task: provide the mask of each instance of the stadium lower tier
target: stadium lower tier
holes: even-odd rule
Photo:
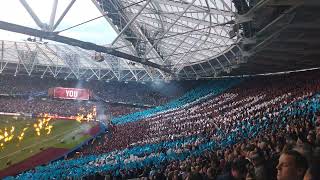
[[[238,171],[238,174],[253,177],[269,177],[266,179],[275,179],[275,175],[277,160],[282,151],[294,149],[308,160],[308,164],[312,167],[319,158],[316,150],[320,144],[320,127],[315,127],[320,123],[317,119],[320,109],[320,71],[298,73],[237,80],[229,80],[236,83],[229,86],[227,81],[219,81],[214,87],[214,82],[188,94],[192,96],[192,101],[184,101],[182,106],[176,106],[155,111],[145,111],[143,116],[129,120],[130,115],[122,119],[118,118],[115,124],[109,127],[109,131],[101,138],[96,139],[92,144],[83,147],[72,159],[56,161],[45,166],[40,166],[32,170],[23,173],[13,178],[20,179],[57,179],[76,178],[96,176],[103,176],[123,178],[151,177],[157,179],[176,178],[187,179],[219,179],[225,176],[232,176],[231,169]],[[261,169],[260,164],[263,164],[263,173],[255,173],[255,169]],[[251,159],[244,165],[240,163],[246,159]],[[161,107],[170,107],[165,105]]]
[[[85,156],[70,160],[60,160],[45,166],[37,167],[35,170],[24,173],[16,177],[18,179],[60,179],[86,177],[99,174],[124,178],[129,178],[138,177],[143,170],[147,167],[152,169],[148,174],[153,170],[158,172],[153,174],[157,176],[160,172],[164,173],[165,168],[178,162],[180,167],[180,165],[184,166],[192,161],[196,164],[197,158],[209,160],[208,156],[212,156],[216,153],[227,148],[237,148],[258,140],[261,143],[265,143],[275,137],[274,141],[282,142],[286,140],[287,126],[301,127],[303,131],[313,129],[307,129],[306,126],[312,126],[315,122],[314,112],[312,106],[320,107],[319,101],[314,101],[309,99],[305,99],[296,103],[288,105],[283,109],[277,112],[273,112],[272,118],[265,118],[261,121],[257,121],[255,126],[245,125],[233,132],[224,134],[221,140],[211,138],[205,134],[193,136],[173,141],[167,141],[155,144],[149,144],[103,154]],[[295,109],[295,107],[302,107],[309,104],[305,109]],[[315,96],[319,100],[320,96]],[[273,157],[271,154],[269,158]]]

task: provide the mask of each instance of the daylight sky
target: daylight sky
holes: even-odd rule
[[[61,33],[61,35],[77,39],[84,41],[89,41],[101,45],[110,44],[117,35],[113,29],[104,17],[99,19]],[[102,15],[91,0],[77,0],[62,21],[56,30],[61,30],[67,28],[85,21]],[[31,17],[27,12],[22,5],[19,0],[1,0],[0,11],[0,20],[25,26],[39,29],[36,24]],[[53,0],[26,0],[30,6],[37,15],[42,22],[49,24]],[[6,31],[0,29],[0,40],[25,41],[29,36],[24,35],[10,32]],[[67,6],[71,0],[59,0],[55,21],[57,21],[64,10]]]

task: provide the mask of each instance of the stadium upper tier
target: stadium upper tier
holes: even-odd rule
[[[13,77],[8,75],[6,76],[0,76],[0,95],[8,96],[41,97],[48,97],[48,88],[57,87],[81,88],[88,89],[92,92],[91,99],[96,99],[108,102],[119,103],[137,104],[149,106],[153,106],[160,105],[167,102],[170,99],[178,97],[191,88],[205,82],[201,81],[188,81],[188,83],[173,81],[169,83],[155,82],[157,83],[144,83],[130,82],[126,83],[115,81],[106,82],[92,81],[87,82],[85,81],[67,80],[48,78],[43,78],[20,76]],[[161,88],[165,86],[165,89]]]

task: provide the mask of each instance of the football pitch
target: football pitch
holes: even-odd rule
[[[12,165],[20,162],[48,148],[59,148],[72,149],[84,141],[91,137],[89,133],[86,133],[95,125],[91,123],[82,123],[72,120],[64,120],[39,118],[32,118],[8,116],[0,116],[0,171]]]

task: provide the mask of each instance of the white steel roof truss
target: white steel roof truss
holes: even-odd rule
[[[90,62],[91,65],[90,65],[85,68],[89,68],[97,78],[98,79],[100,79],[99,74],[98,76],[97,72],[94,71],[92,67],[94,66],[99,69],[101,68],[97,65],[97,64],[92,61],[94,60],[88,59],[88,57],[83,55],[83,54],[82,52],[81,57],[83,57],[88,61],[86,62]],[[76,52],[72,49],[67,46],[65,46],[69,51],[79,54],[79,52]],[[78,61],[81,62],[81,59]],[[89,80],[91,78],[90,76]]]
[[[19,53],[19,49],[16,42],[14,44],[16,49],[19,61],[19,64],[22,64],[24,68],[30,76],[30,73],[31,75],[32,70],[29,70],[24,61],[23,57],[21,57],[21,55]],[[16,73],[18,73],[18,68],[16,68]]]
[[[164,36],[166,34],[167,34],[174,25],[183,15],[193,4],[196,0],[192,0],[192,2],[185,7],[183,12],[179,14],[179,18],[175,19],[175,21],[168,27],[170,28],[167,28],[160,39],[156,40],[152,47],[155,47],[161,40]],[[150,49],[146,51],[146,56],[151,50],[153,49]]]
[[[192,32],[193,31],[190,31],[179,44],[173,51],[172,53],[173,53],[182,45]],[[198,27],[201,23],[202,22],[197,22],[199,23],[195,26],[194,26],[192,30],[195,30],[197,27],[198,29]],[[203,15],[203,19],[208,15],[207,13],[204,17]],[[165,61],[166,61],[170,58],[166,58]]]
[[[56,53],[48,46],[46,46],[48,49],[60,59],[65,62],[66,68],[67,66],[70,70],[71,71],[66,78],[68,78],[72,72],[78,80],[79,78],[79,72],[74,72],[73,68],[70,68],[72,67],[68,64],[70,63],[67,63],[65,59],[60,56],[60,55]],[[56,49],[57,49],[64,52],[65,54],[65,51],[64,51],[60,48],[58,46],[54,45]]]

